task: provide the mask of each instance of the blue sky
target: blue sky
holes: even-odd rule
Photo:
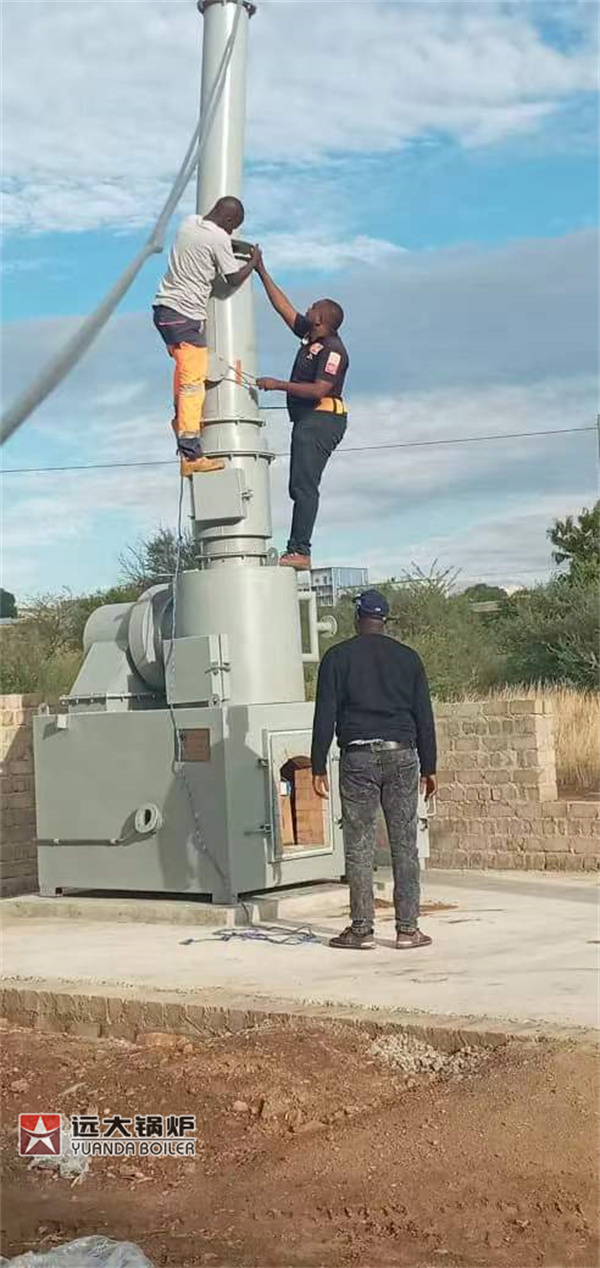
[[[597,186],[595,5],[586,3],[510,4],[481,0],[468,4],[285,0],[261,5],[251,27],[246,182],[247,234],[260,240],[275,274],[300,305],[319,292],[338,295],[346,307],[351,421],[346,446],[591,425],[596,411]],[[192,0],[91,0],[83,7],[74,0],[9,1],[4,5],[3,100],[4,265],[3,269],[4,399],[8,400],[99,298],[143,240],[166,193],[195,121],[202,26]],[[318,562],[366,564],[379,577],[439,561],[461,568],[463,577],[526,583],[547,575],[551,560],[544,531],[555,516],[578,510],[597,495],[596,439],[592,433],[488,444],[336,455],[325,479],[315,553]],[[3,584],[21,596],[48,589],[90,590],[116,580],[123,546],[175,515],[176,470],[165,468],[3,477]],[[96,347],[75,373],[2,451],[5,468],[126,461],[142,434],[145,454],[158,461],[170,459],[168,364],[146,315],[164,260],[150,261]],[[257,293],[257,318],[262,372],[285,374],[294,347]],[[285,461],[272,468],[276,543],[284,545],[288,514]],[[283,415],[269,416],[272,447],[286,448],[287,428]]]

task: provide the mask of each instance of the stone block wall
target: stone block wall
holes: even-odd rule
[[[594,870],[600,867],[600,801],[559,800],[557,791],[552,706],[541,700],[490,701],[437,705],[436,714],[439,749],[439,791],[436,814],[430,822],[430,866],[453,868],[483,868],[575,871]]]
[[[0,896],[4,897],[38,890],[33,756],[32,719],[38,703],[34,696],[6,695],[0,698]]]
[[[440,752],[439,769],[440,786],[436,815],[430,822],[430,867],[588,871],[600,868],[600,800],[558,800],[551,707],[541,700],[468,702],[436,706],[436,717]],[[32,734],[32,718],[38,702],[34,696],[0,696],[1,743],[0,800],[0,897],[37,890],[37,865]]]

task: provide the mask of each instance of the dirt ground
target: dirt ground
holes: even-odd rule
[[[598,1262],[597,1209],[598,1053],[575,1045],[513,1042],[485,1059],[473,1073],[403,1073],[374,1052],[369,1035],[340,1025],[265,1022],[258,1030],[188,1041],[169,1036],[147,1037],[143,1044],[86,1040],[12,1030],[3,1033],[2,1140],[3,1160],[2,1253],[8,1257],[97,1232],[138,1243],[154,1265],[184,1268],[309,1268],[357,1265],[361,1268],[422,1268],[445,1264],[454,1268],[593,1268]],[[37,1112],[120,1114],[196,1114],[198,1124],[196,1159],[95,1159],[80,1184],[33,1169],[17,1153],[17,1114]]]

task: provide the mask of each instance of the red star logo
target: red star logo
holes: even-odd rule
[[[61,1114],[19,1114],[19,1155],[24,1156],[34,1156],[38,1155],[53,1156],[61,1156]]]

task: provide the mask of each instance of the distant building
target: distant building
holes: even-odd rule
[[[324,606],[334,606],[342,594],[350,592],[359,591],[367,587],[369,583],[367,568],[338,567],[312,569],[311,575],[312,587],[316,593],[318,603]]]

